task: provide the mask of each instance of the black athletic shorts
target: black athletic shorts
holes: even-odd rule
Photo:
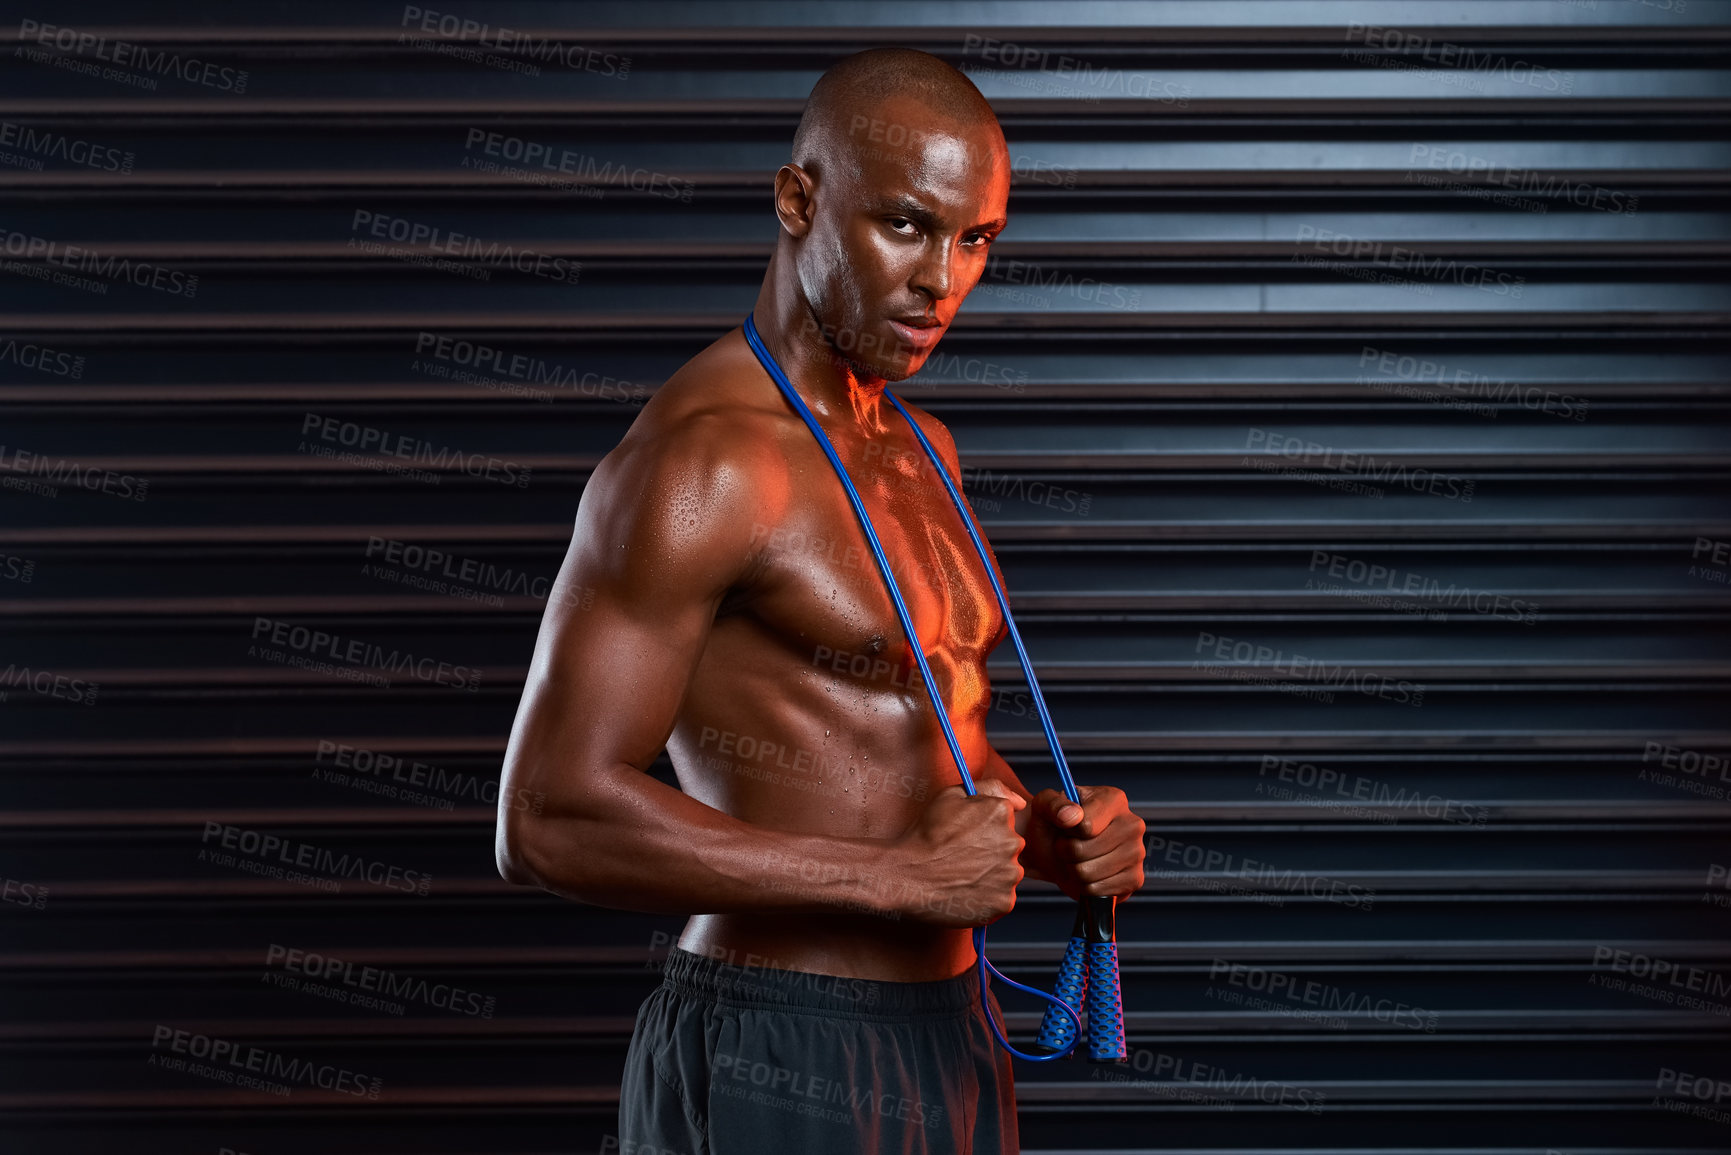
[[[675,948],[666,962],[664,982],[640,1008],[626,1063],[619,1110],[618,1155],[1015,1155],[1019,1149],[1011,1068],[979,1006],[977,973],[972,969],[950,980],[918,983],[882,982],[721,962]]]

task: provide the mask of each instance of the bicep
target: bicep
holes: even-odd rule
[[[506,764],[516,786],[558,796],[582,785],[584,778],[624,764],[646,770],[662,750],[705,645],[719,602],[744,571],[749,558],[748,531],[742,533],[735,514],[743,479],[720,469],[638,460],[641,450],[599,467],[581,504],[571,545],[550,594]]]

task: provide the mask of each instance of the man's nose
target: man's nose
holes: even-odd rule
[[[915,270],[912,287],[928,295],[934,300],[943,300],[951,294],[956,279],[953,266],[960,256],[954,240],[943,240],[932,244]]]

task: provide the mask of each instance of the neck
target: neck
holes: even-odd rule
[[[853,424],[867,435],[883,431],[887,405],[883,396],[887,381],[843,356],[816,316],[779,251],[764,281],[751,315],[763,342],[813,413],[825,419]]]

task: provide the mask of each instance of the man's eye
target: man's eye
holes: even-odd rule
[[[915,227],[912,222],[903,218],[893,218],[888,222],[892,228],[899,232],[903,231],[903,226],[906,226],[909,231]]]

